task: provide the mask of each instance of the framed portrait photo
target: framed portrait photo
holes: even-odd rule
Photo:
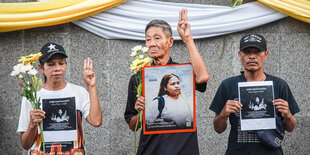
[[[143,130],[144,134],[158,134],[169,133],[188,132],[192,132],[196,131],[195,108],[195,81],[193,69],[191,64],[172,64],[174,65],[156,66],[148,66],[143,68],[143,93],[145,100],[145,108],[143,114]]]

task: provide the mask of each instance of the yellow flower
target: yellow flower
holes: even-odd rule
[[[146,58],[140,59],[141,58],[136,59],[133,61],[132,62],[130,69],[134,71],[134,73],[137,73],[137,71],[142,71],[142,68],[145,66],[150,66],[150,63],[152,59],[148,57],[144,57]]]
[[[149,63],[153,60],[149,57],[145,57],[144,54],[147,53],[148,49],[147,47],[142,47],[141,45],[135,46],[137,47],[132,48],[132,52],[130,56],[134,57],[136,59],[134,60],[133,60],[130,66],[130,71],[131,69],[134,73],[137,81],[137,83],[141,83],[139,85],[135,86],[135,90],[139,96],[142,96],[142,85],[143,81],[142,76],[142,69],[144,66],[148,66],[152,65]],[[141,129],[142,127],[142,113],[143,113],[140,109],[138,116],[135,129],[135,154],[136,152],[136,135],[138,120],[140,120],[141,124]],[[142,49],[142,53],[141,51]],[[137,56],[138,55],[140,56]]]
[[[31,54],[27,56],[22,56],[18,61],[23,63],[24,64],[28,64],[28,63],[32,64],[36,62],[39,58],[41,56],[42,56],[41,52],[35,54]]]

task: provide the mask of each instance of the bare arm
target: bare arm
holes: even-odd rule
[[[222,133],[226,130],[227,126],[227,117],[225,117],[219,114],[216,114],[213,121],[214,129],[217,133]]]
[[[145,100],[143,96],[137,96],[137,99],[135,104],[135,108],[137,111],[141,110],[143,111],[145,107]],[[137,115],[133,116],[130,121],[129,123],[129,127],[133,132],[135,129],[138,117],[138,113]],[[137,128],[138,130],[140,127],[139,123],[140,124],[141,123],[139,120]]]
[[[287,131],[290,132],[294,130],[296,126],[296,122],[297,122],[295,118],[291,113],[289,109],[289,105],[288,104],[285,100],[281,99],[277,99],[273,101],[274,104],[278,110],[281,114],[284,119],[283,122],[285,125]]]
[[[27,130],[25,132],[21,132],[20,135],[20,139],[22,147],[27,150],[32,146],[35,141],[35,140],[37,133],[38,123],[43,121],[43,118],[45,118],[45,112],[37,109],[38,110],[31,110],[30,113],[30,121]]]
[[[195,83],[204,83],[208,81],[209,79],[209,74],[202,58],[195,44],[191,34],[191,30],[190,25],[187,20],[187,9],[184,9],[184,8],[180,11],[179,16],[179,21],[177,29],[179,34],[186,46],[188,50],[190,58],[196,77],[195,81],[197,82]]]
[[[129,124],[129,126],[130,130],[135,131],[136,122],[138,118],[138,114],[134,116],[133,116],[130,121]],[[137,128],[140,128],[140,125],[139,125],[141,122],[139,120]]]
[[[90,124],[95,127],[99,127],[102,123],[102,113],[100,105],[96,87],[96,76],[94,72],[93,71],[93,63],[91,59],[89,58],[86,60],[84,60],[83,78],[86,86],[88,90],[90,99],[90,109],[89,114],[86,119],[89,123]]]
[[[295,129],[297,121],[296,120],[295,118],[291,113],[290,116],[284,117],[284,120],[283,121],[285,125],[287,131],[290,132],[291,132]]]
[[[228,100],[222,110],[220,114],[216,114],[216,115],[213,122],[214,128],[214,129],[217,133],[221,133],[225,131],[227,127],[227,119],[232,113],[236,113],[240,110],[242,109],[242,104],[240,102],[232,100]]]

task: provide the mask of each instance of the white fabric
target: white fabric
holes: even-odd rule
[[[166,95],[161,96],[163,97],[165,101],[165,105],[162,112],[161,117],[163,119],[170,120],[177,124],[175,125],[181,126],[185,125],[188,121],[193,122],[193,104],[189,105],[189,103],[193,103],[191,102],[186,100],[186,98],[181,95],[178,99],[174,99]],[[147,105],[149,107],[145,108],[149,110],[145,113],[146,120],[152,122],[157,119],[158,115],[159,115],[158,106],[158,101],[156,98],[151,104]]]
[[[39,91],[38,91],[37,95],[41,98],[41,103],[42,103],[42,99],[49,99],[60,98],[75,97],[76,109],[81,111],[85,120],[87,116],[88,116],[90,107],[90,102],[89,95],[86,89],[80,86],[69,83],[67,83],[66,87],[62,89],[57,91],[53,91],[47,90],[43,88]],[[29,101],[24,97],[23,97],[18,127],[17,132],[24,132],[27,130],[30,120],[30,110],[32,110],[33,109]],[[32,147],[29,149],[28,153],[29,155],[29,151],[36,148],[35,143],[34,143]],[[42,104],[41,106],[42,109]]]
[[[128,0],[128,1],[110,9],[89,17],[74,21],[73,23],[89,31],[107,39],[121,39],[144,40],[144,30],[147,23],[154,19],[161,19],[167,21],[171,26],[173,30],[173,36],[176,40],[180,39],[176,29],[177,27],[179,12],[182,8],[188,8],[188,20],[191,25],[191,30],[193,38],[203,38],[225,34],[231,33],[248,29],[255,27],[278,20],[287,16],[258,2],[254,2],[243,4],[233,8],[226,6],[207,5],[195,4],[178,3],[143,0]]]

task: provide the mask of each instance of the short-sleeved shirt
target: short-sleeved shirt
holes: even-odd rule
[[[279,155],[283,154],[281,147],[274,149],[269,149],[263,146],[260,142],[253,131],[241,131],[240,126],[240,121],[239,114],[237,113],[235,114],[231,114],[229,117],[231,128],[228,141],[228,147],[225,154],[252,155]],[[238,82],[247,82],[245,77],[242,73],[241,75],[229,78],[225,80],[221,83],[211,104],[210,109],[217,114],[221,114],[220,113],[228,100],[238,100]],[[265,73],[266,77],[265,81],[273,81],[274,89],[274,99],[282,99],[288,102],[290,111],[293,115],[301,110],[299,109],[297,104],[287,83],[283,79],[273,76],[269,75]],[[282,120],[281,113],[277,113]]]
[[[139,145],[138,149],[137,154],[142,155],[140,154],[155,155],[189,155],[187,154],[195,155],[199,154],[198,141],[197,136],[197,132],[174,133],[160,134],[145,135],[141,131]],[[135,107],[135,103],[137,99],[135,90],[135,86],[137,86],[137,84],[134,74],[130,80],[128,90],[128,94],[126,110],[124,114],[125,119],[128,124],[132,117],[138,114],[134,107]],[[203,92],[206,90],[206,82],[201,84],[196,84],[196,90]],[[178,64],[175,62],[173,62],[171,57],[167,64]],[[154,63],[151,64],[154,65]]]
[[[46,149],[46,153],[52,152],[58,149],[61,149],[63,153],[67,153],[71,151],[77,151],[85,153],[85,149],[84,142],[82,124],[82,118],[86,119],[89,113],[90,105],[89,94],[86,89],[80,86],[69,83],[63,89],[55,91],[48,90],[43,88],[38,92],[38,96],[41,100],[41,106],[47,106],[47,104],[54,104],[53,107],[47,108],[51,110],[46,111],[46,120],[52,124],[69,124],[68,126],[72,126],[69,123],[74,122],[71,118],[74,118],[69,113],[68,107],[64,107],[63,104],[70,100],[70,111],[72,111],[72,103],[77,108],[75,109],[76,113],[76,124],[73,124],[72,127],[76,125],[77,137],[75,141],[66,141],[66,137],[62,137],[64,140],[56,142],[45,142]],[[30,120],[29,112],[33,109],[31,105],[28,100],[24,97],[22,102],[21,109],[20,117],[17,132],[25,132],[28,128]],[[36,141],[29,150],[28,154],[35,150],[42,150],[43,146]],[[40,139],[39,133],[35,139]],[[58,112],[61,110],[62,114]],[[44,132],[44,125],[43,130]]]

